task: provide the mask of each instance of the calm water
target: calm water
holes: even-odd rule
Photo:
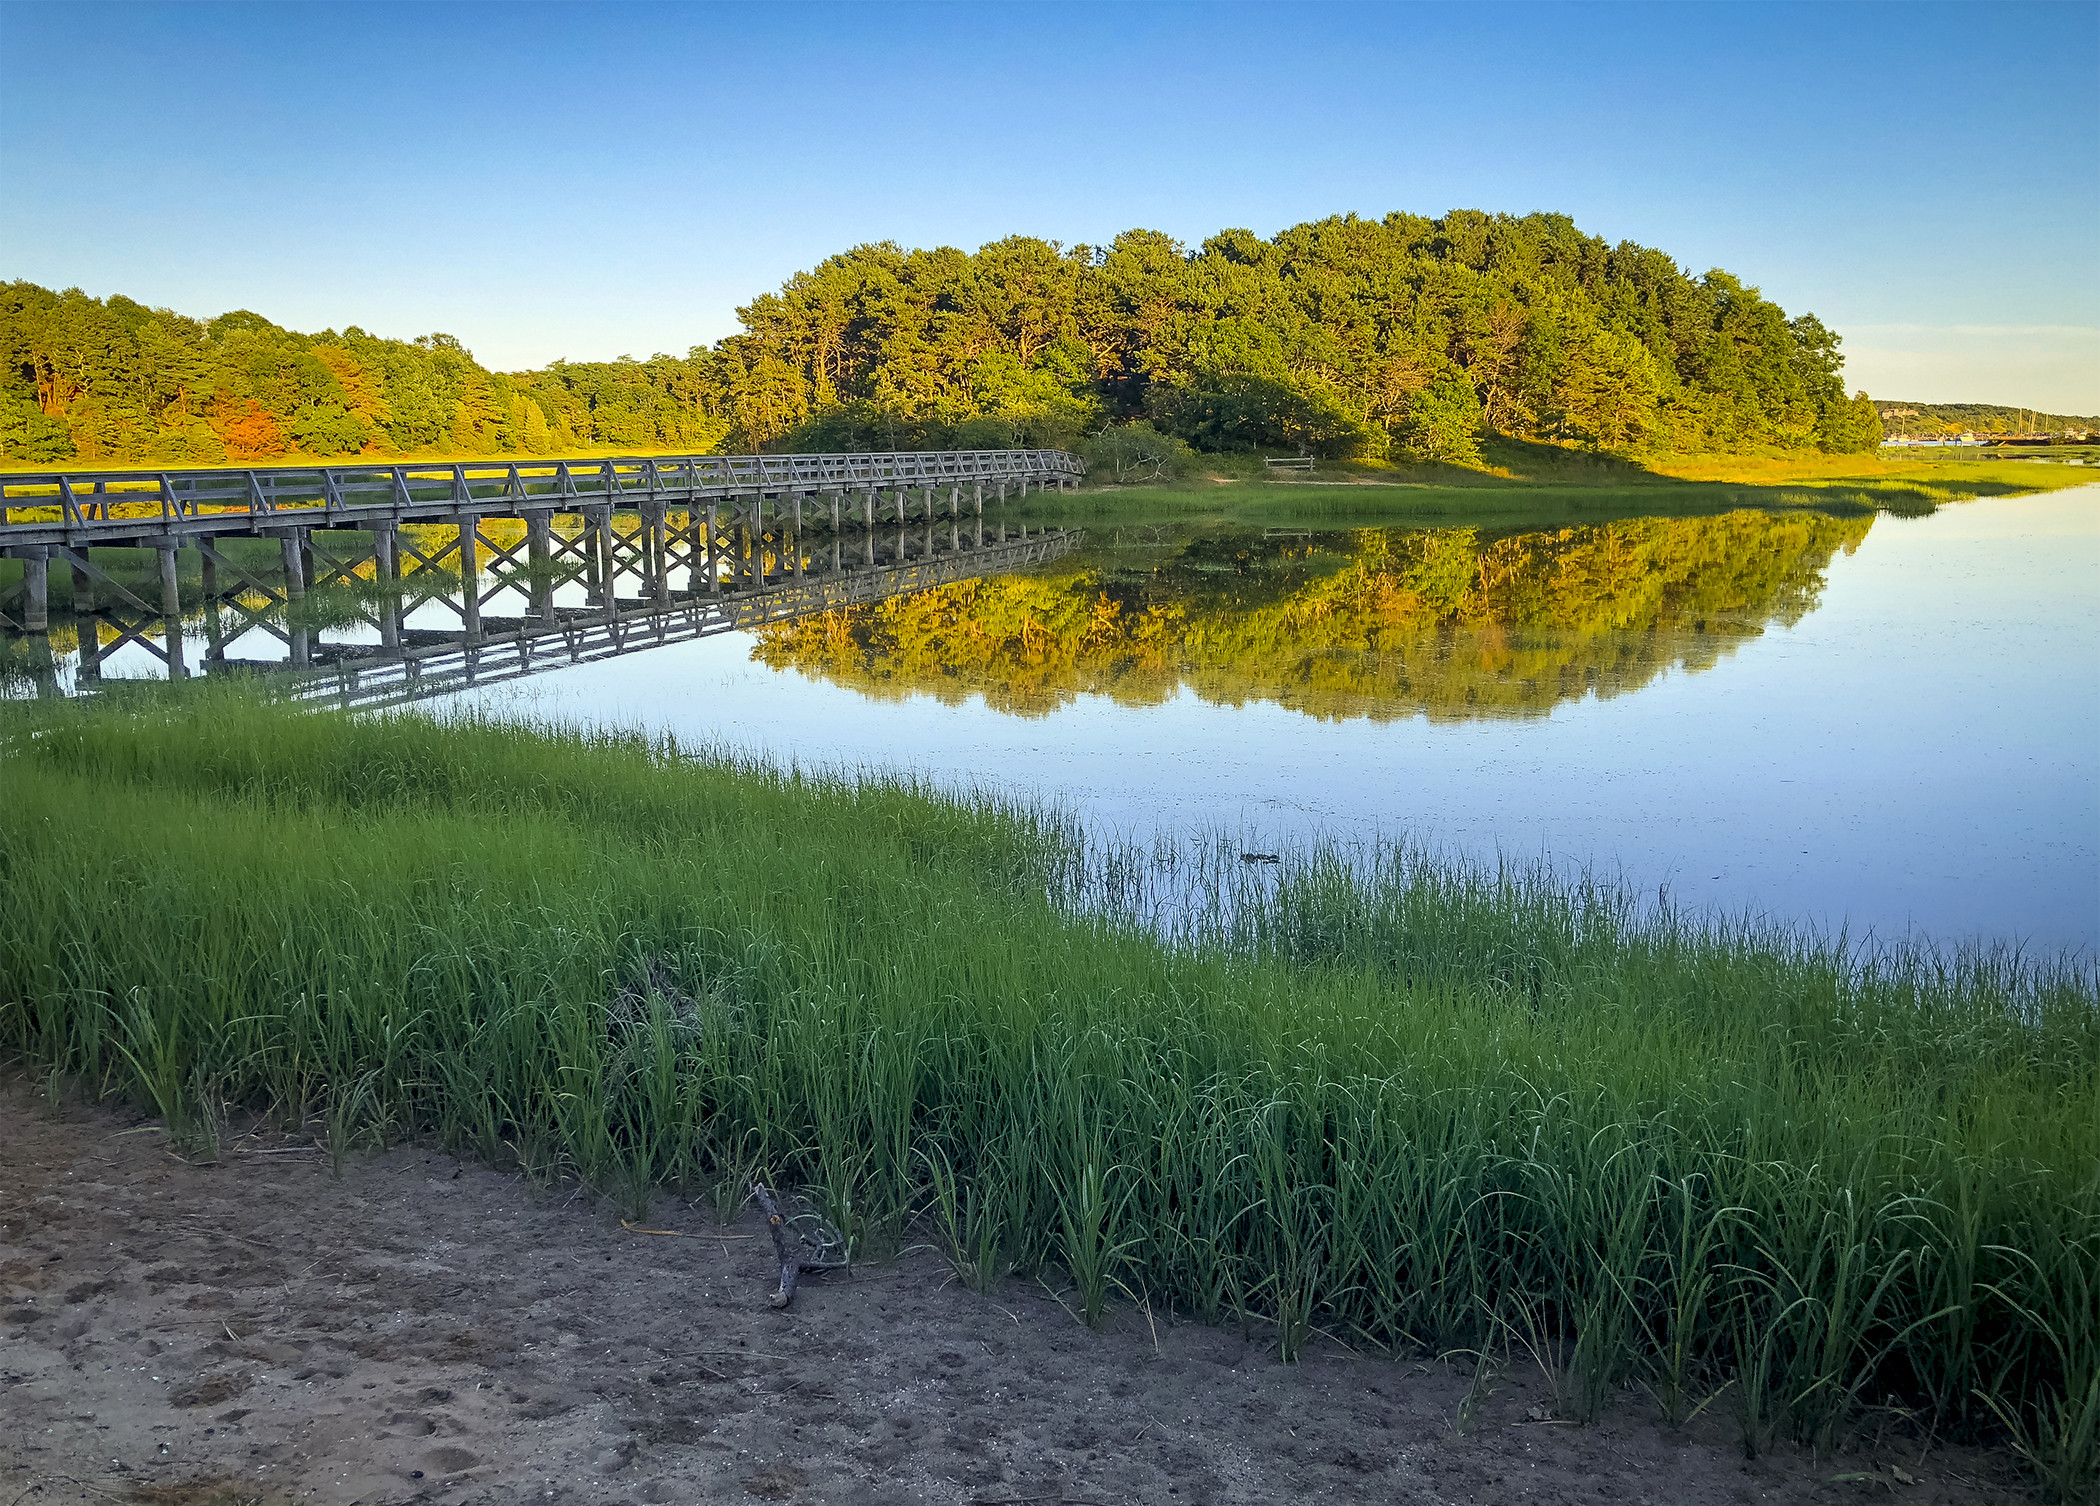
[[[1459,530],[1310,533],[1180,527],[1096,529],[1089,553],[1030,576],[974,583],[836,620],[673,647],[455,698],[451,703],[658,728],[813,768],[900,768],[1068,803],[1095,831],[1236,830],[1251,849],[1317,837],[1407,836],[1469,854],[1582,864],[1679,899],[1862,933],[2020,939],[2045,950],[2100,941],[2100,486],[1953,506],[1921,519],[1752,513],[1490,537]]]

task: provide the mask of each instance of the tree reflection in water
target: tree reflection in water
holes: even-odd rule
[[[1741,511],[1718,517],[1630,520],[1489,538],[1474,529],[1377,529],[1274,537],[1257,530],[1173,531],[1145,546],[1105,541],[1046,573],[978,580],[762,631],[759,658],[886,699],[925,693],[955,703],[977,695],[1007,713],[1039,716],[1084,693],[1135,705],[1167,700],[1185,686],[1209,703],[1276,702],[1322,719],[1428,717],[1435,721],[1541,716],[1568,699],[1635,691],[1672,666],[1701,671],[1770,624],[1791,625],[1814,607],[1834,553],[1858,547],[1873,518]]]

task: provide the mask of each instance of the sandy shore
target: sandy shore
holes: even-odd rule
[[[1542,1375],[1512,1367],[1461,1431],[1467,1367],[1322,1347],[1298,1365],[1280,1364],[1265,1337],[1122,1306],[1089,1332],[1043,1284],[1012,1279],[987,1298],[960,1287],[933,1250],[808,1280],[789,1312],[769,1309],[770,1251],[754,1218],[723,1228],[705,1210],[661,1200],[644,1235],[625,1230],[611,1207],[420,1147],[353,1159],[338,1182],[313,1144],[266,1134],[229,1139],[216,1166],[185,1165],[142,1119],[77,1105],[57,1114],[19,1078],[0,1084],[0,1506],[70,1503],[556,1503],[730,1501],[1158,1506],[1317,1500],[1384,1502],[2000,1502],[2023,1494],[2005,1457],[1922,1447],[1900,1422],[1870,1419],[1852,1453],[1821,1461],[1787,1450],[1746,1461],[1725,1416],[1673,1433],[1638,1392],[1594,1428],[1555,1422]]]

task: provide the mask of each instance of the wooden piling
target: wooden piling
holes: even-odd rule
[[[23,564],[25,594],[24,630],[32,634],[47,633],[49,624],[48,547],[40,545],[18,547],[13,553]]]
[[[463,629],[465,643],[471,646],[482,642],[482,626],[480,609],[478,540],[478,515],[467,514],[460,517],[458,551],[461,564]]]
[[[217,536],[206,535],[198,537],[201,585],[205,619],[206,651],[205,659],[207,667],[224,660],[224,642],[220,608],[221,597],[217,575],[217,563],[211,551],[217,544]]]
[[[156,544],[156,552],[158,561],[165,650],[170,679],[179,679],[188,677],[183,650],[177,552],[173,539],[167,539]]]
[[[382,651],[389,657],[398,657],[400,650],[400,636],[402,612],[401,595],[397,588],[399,579],[398,537],[396,528],[391,522],[380,522],[373,526],[375,575],[380,594],[378,615]]]
[[[719,594],[720,590],[717,532],[717,523],[714,500],[710,499],[705,502],[704,535],[704,550],[706,573],[706,590],[711,594]]]
[[[654,577],[654,596],[659,606],[668,606],[672,598],[669,570],[670,566],[668,547],[666,509],[660,504],[654,508],[649,520],[650,534],[650,562]]]
[[[63,693],[58,683],[57,666],[48,633],[31,634],[25,646],[30,675],[39,699],[58,699]]]
[[[78,649],[76,677],[82,680],[100,681],[101,671],[100,618],[94,615],[76,616],[75,621]]]
[[[302,600],[306,593],[307,578],[302,557],[304,553],[303,540],[305,529],[291,529],[279,535],[281,548],[285,593],[288,601]]]
[[[599,507],[586,514],[587,549],[592,565],[593,578],[598,594],[597,600],[607,621],[615,620],[618,614],[617,571],[612,542],[611,507]]]

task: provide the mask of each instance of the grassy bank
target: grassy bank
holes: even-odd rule
[[[1591,1418],[1620,1385],[1645,1385],[1665,1412],[1733,1414],[1753,1450],[1782,1435],[1825,1445],[1892,1396],[1940,1435],[2008,1428],[2059,1491],[2090,1480],[2100,1382],[2100,993],[2090,965],[1905,954],[1865,959],[1776,931],[1654,914],[1613,893],[1393,856],[1369,878],[1312,854],[1236,882],[1236,901],[1170,938],[1080,901],[1118,886],[1075,867],[1073,835],[1055,819],[887,783],[818,784],[621,735],[288,714],[209,688],[122,704],[12,707],[0,730],[0,1052],[93,1094],[128,1094],[204,1155],[226,1102],[309,1122],[338,1152],[417,1135],[590,1184],[636,1211],[662,1186],[733,1199],[754,1168],[797,1186],[872,1253],[930,1227],[971,1283],[1040,1272],[1089,1320],[1124,1292],[1217,1320],[1259,1321],[1288,1358],[1318,1329],[1369,1342],[1541,1359],[1569,1417]]]
[[[1926,515],[1943,503],[2088,485],[2100,478],[2096,468],[1950,451],[1899,455],[1685,456],[1641,461],[1501,439],[1486,442],[1481,468],[1422,462],[1371,465],[1328,461],[1307,475],[1270,473],[1253,457],[1198,457],[1201,473],[1167,484],[1116,486],[1092,480],[1077,493],[1029,499],[1030,514],[1079,523],[1180,519],[1225,519],[1253,523],[1408,524],[1505,526],[1602,522],[1637,516],[1705,516],[1740,509],[1779,510],[1810,508],[1847,516],[1883,511],[1909,516]]]

